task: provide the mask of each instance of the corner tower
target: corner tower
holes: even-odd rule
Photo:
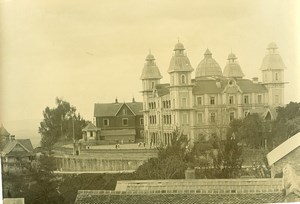
[[[172,124],[178,127],[180,127],[184,134],[188,136],[193,143],[193,138],[190,131],[190,124],[193,124],[192,110],[193,104],[192,86],[191,74],[194,69],[191,67],[190,61],[185,52],[185,49],[182,43],[178,42],[175,46],[173,55],[170,61],[168,72],[170,75],[170,97],[172,110]]]
[[[273,42],[268,45],[267,49],[268,51],[264,58],[260,69],[262,72],[262,81],[268,90],[269,94],[268,99],[268,104],[271,106],[279,106],[284,104],[284,72],[285,66],[281,57],[278,53],[277,49],[278,49],[277,45]]]

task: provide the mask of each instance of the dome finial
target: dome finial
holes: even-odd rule
[[[275,53],[275,50],[279,48],[278,47],[275,42],[272,42],[268,45],[267,50],[269,50],[269,53]]]
[[[212,54],[208,48],[207,48],[204,54],[205,57],[212,56]]]

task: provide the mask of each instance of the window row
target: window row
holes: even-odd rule
[[[122,118],[122,125],[124,126],[128,126],[128,118]],[[103,119],[103,126],[109,126],[109,119]]]
[[[149,105],[149,109],[155,109],[156,107],[156,103],[154,102],[150,102]]]
[[[171,115],[163,115],[163,123],[166,124],[171,124]]]
[[[149,123],[152,124],[156,124],[156,115],[152,115],[154,116],[149,116]]]
[[[249,95],[245,95],[243,98],[243,104],[250,104],[250,97]],[[235,101],[235,96],[231,95],[228,98],[228,104],[233,104],[237,103]],[[196,100],[196,105],[204,105],[203,101],[203,97],[201,96],[202,97],[197,97]],[[216,97],[210,97],[209,100],[209,104],[211,105],[215,105],[216,103]],[[262,95],[257,95],[257,102],[258,104],[262,104],[263,102]]]
[[[162,101],[162,104],[163,108],[171,108],[171,101],[169,100],[165,100],[167,101]]]

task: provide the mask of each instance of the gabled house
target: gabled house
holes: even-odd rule
[[[15,135],[11,135],[9,140],[6,144],[1,152],[2,167],[2,171],[5,173],[19,173],[25,171],[26,171],[26,167],[30,167],[35,159],[35,155],[33,151],[33,147],[31,142],[30,139],[15,139]]]
[[[271,168],[271,177],[282,174],[283,168],[288,164],[292,166],[295,170],[298,175],[300,175],[300,132],[295,135],[291,137],[287,140],[268,153],[267,156],[268,163]]]
[[[97,143],[107,144],[126,143],[138,142],[143,141],[143,126],[144,122],[143,115],[143,106],[141,102],[136,102],[133,98],[133,101],[129,103],[125,102],[120,104],[116,99],[115,103],[99,103],[95,104],[94,109],[94,124],[90,124],[82,131],[86,133],[86,139],[91,140],[93,139],[97,141]]]

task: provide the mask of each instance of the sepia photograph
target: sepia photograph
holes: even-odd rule
[[[111,0],[74,0],[70,1],[52,0],[0,0],[0,150],[1,154],[0,203],[7,204],[147,204],[260,203],[289,203],[300,202],[300,0],[209,0]]]

